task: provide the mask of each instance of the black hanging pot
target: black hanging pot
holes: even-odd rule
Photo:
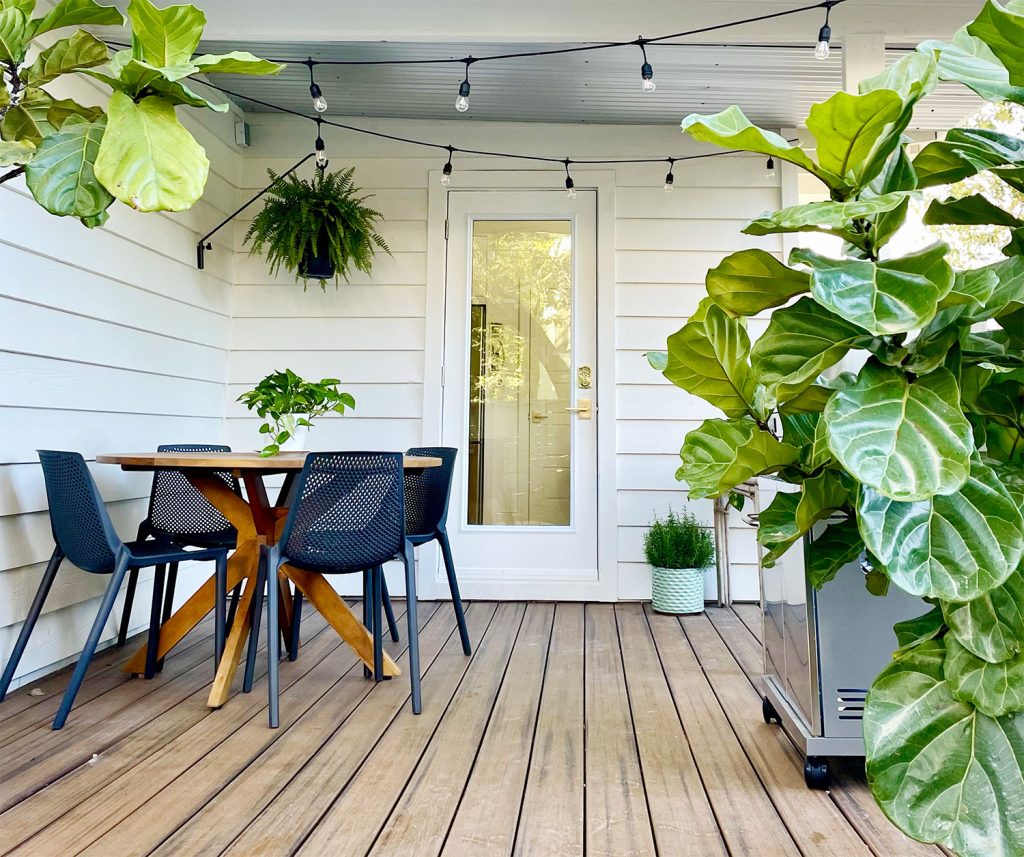
[[[335,278],[335,269],[327,248],[322,246],[321,242],[317,242],[316,247],[311,246],[307,247],[299,267],[299,275],[304,278],[309,279],[331,280]]]

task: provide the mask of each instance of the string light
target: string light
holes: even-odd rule
[[[316,120],[317,126],[317,136],[315,142],[315,149],[316,155],[315,160],[317,168],[321,170],[325,169],[328,163],[324,141],[321,134],[321,120],[319,115]]]
[[[829,24],[829,20],[831,9],[836,3],[831,0],[825,0],[824,7],[826,11],[825,21],[819,32],[817,45],[814,52],[815,56],[818,60],[826,60],[830,55],[830,49],[831,29]]]
[[[576,195],[575,185],[569,171],[570,164],[573,162],[567,157],[564,161],[566,176],[564,185],[566,189],[568,198],[575,201]]]
[[[474,60],[470,57],[465,60],[465,76],[463,82],[460,84],[458,96],[455,102],[455,108],[458,112],[463,113],[469,110],[469,98],[471,87],[470,83],[468,79],[470,66]]]
[[[667,193],[671,193],[674,189],[674,175],[673,170],[675,159],[673,158],[668,158],[669,169],[666,175],[663,189]]]
[[[646,47],[647,41],[641,36],[637,39],[636,43],[641,49],[643,56],[643,63],[641,67],[642,89],[645,93],[653,93],[656,89],[656,85],[653,79],[653,67],[649,62],[646,53]]]
[[[450,185],[453,168],[452,163],[452,157],[454,152],[454,148],[448,145],[448,159],[443,168],[440,180],[441,184],[446,187]]]
[[[766,173],[767,177],[771,178],[776,176],[775,163],[773,157],[769,156],[766,165]]]
[[[328,105],[320,87],[316,82],[314,78],[313,68],[316,63],[309,57],[306,61],[309,71],[310,82],[309,91],[312,98],[312,102],[314,109],[318,114],[322,114],[327,111]]]

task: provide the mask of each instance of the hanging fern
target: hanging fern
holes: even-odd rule
[[[327,256],[334,267],[336,286],[340,277],[347,282],[353,269],[370,274],[374,255],[379,248],[390,255],[390,249],[375,229],[382,218],[381,213],[364,205],[369,196],[359,197],[361,190],[353,185],[354,168],[330,173],[317,169],[312,180],[304,180],[292,174],[281,179],[273,170],[267,170],[274,187],[267,193],[263,209],[257,214],[245,236],[245,243],[253,242],[249,254],[264,253],[272,274],[276,275],[282,266],[307,284],[309,280],[301,268],[307,255]],[[325,288],[326,280],[320,279],[321,288]]]

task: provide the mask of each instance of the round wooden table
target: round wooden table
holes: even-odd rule
[[[180,470],[238,531],[236,547],[228,562],[228,590],[246,582],[207,704],[218,708],[226,702],[237,667],[244,654],[252,620],[251,612],[261,545],[273,545],[283,530],[291,484],[303,465],[307,452],[288,452],[265,458],[256,453],[147,452],[99,454],[96,462],[119,465],[126,471]],[[321,575],[310,573],[285,564],[277,582],[281,621],[286,630],[291,622],[291,602],[287,580],[291,580],[371,670],[373,666],[373,636]],[[215,580],[211,576],[161,627],[157,655],[161,659],[214,608],[215,600]],[[441,458],[405,456],[404,469],[413,471],[442,465]],[[267,476],[285,473],[287,477],[275,503],[270,503],[264,481]],[[146,649],[144,645],[122,668],[127,672],[141,674],[145,671]],[[246,498],[240,497],[215,473],[229,471],[244,483]],[[401,674],[393,660],[384,653],[384,675],[391,676]]]

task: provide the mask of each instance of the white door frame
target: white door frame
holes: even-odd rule
[[[557,584],[536,593],[538,599],[570,598],[609,602],[617,599],[618,585],[615,365],[615,283],[614,270],[615,176],[613,170],[573,170],[577,188],[596,190],[597,204],[596,245],[597,337],[597,505],[598,509],[597,544],[598,580],[592,583],[569,583],[560,595]],[[433,170],[428,178],[427,282],[426,293],[422,438],[424,445],[437,444],[442,431],[443,378],[447,257],[448,188],[440,184],[441,170]],[[562,171],[515,170],[497,171],[459,169],[454,190],[497,190],[550,191],[561,186]],[[437,549],[420,548],[417,582],[420,596],[425,599],[448,599],[447,582],[440,568]]]

